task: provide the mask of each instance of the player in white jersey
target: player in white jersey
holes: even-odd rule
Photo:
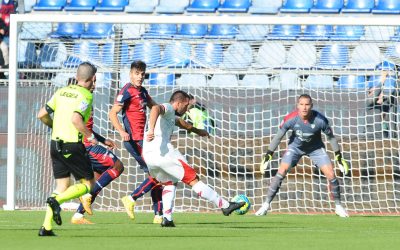
[[[148,130],[145,134],[142,153],[151,175],[161,182],[164,186],[162,197],[163,203],[163,220],[160,226],[167,227],[175,227],[172,218],[173,203],[175,198],[176,184],[180,181],[191,186],[193,190],[197,193],[199,197],[202,197],[213,203],[219,208],[221,208],[224,215],[228,215],[235,210],[245,205],[244,202],[237,203],[233,202],[229,202],[221,197],[212,189],[201,181],[193,168],[189,165],[184,157],[170,142],[171,137],[176,126],[202,136],[210,136],[206,130],[198,129],[176,116],[186,113],[189,103],[189,96],[186,92],[178,90],[171,95],[170,102],[153,106],[151,110],[148,126]]]

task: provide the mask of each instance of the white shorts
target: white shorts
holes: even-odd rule
[[[176,149],[171,145],[173,144],[168,144],[168,149],[162,153],[158,150],[154,150],[144,149],[142,154],[145,161],[148,167],[150,175],[155,178],[162,183],[167,184],[176,183],[179,181],[188,184],[195,179],[197,175],[195,171],[187,162],[183,155]]]

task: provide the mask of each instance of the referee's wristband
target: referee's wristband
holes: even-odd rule
[[[91,140],[95,139],[95,137],[93,133],[92,133],[90,137],[87,137],[88,142],[89,141],[93,141]]]

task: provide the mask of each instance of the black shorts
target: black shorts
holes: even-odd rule
[[[57,142],[52,139],[50,150],[53,168],[54,177],[57,179],[68,177],[72,174],[77,181],[83,178],[87,180],[93,179],[94,175],[90,160],[86,150],[82,143],[65,143],[59,144],[59,147],[56,146]]]

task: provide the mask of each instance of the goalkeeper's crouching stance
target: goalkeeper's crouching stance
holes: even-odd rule
[[[288,130],[292,130],[292,134],[289,140],[288,148],[282,158],[278,172],[272,179],[267,192],[267,197],[261,208],[256,212],[256,216],[266,215],[272,201],[279,190],[282,182],[289,171],[296,165],[304,154],[310,157],[314,165],[318,167],[326,177],[328,179],[330,190],[336,205],[335,213],[341,217],[350,217],[341,204],[339,181],[336,178],[331,160],[325,150],[325,146],[321,138],[321,131],[326,135],[335,153],[335,160],[338,164],[341,171],[347,176],[349,169],[348,164],[342,157],[339,145],[329,125],[327,118],[320,113],[312,109],[313,105],[310,95],[304,94],[298,97],[297,106],[297,110],[287,115],[281,124],[279,131],[272,140],[268,150],[261,164],[260,168],[261,174],[266,170],[267,162],[271,160],[273,153]]]

